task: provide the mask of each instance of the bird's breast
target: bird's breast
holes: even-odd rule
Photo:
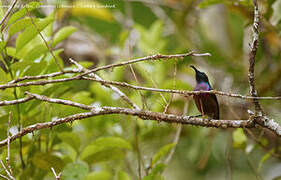
[[[208,83],[202,82],[200,83],[199,83],[195,86],[194,91],[209,91],[210,89],[210,87]]]

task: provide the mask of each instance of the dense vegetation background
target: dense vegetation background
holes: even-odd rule
[[[248,75],[248,62],[249,44],[252,38],[253,6],[251,0],[206,0],[202,1],[188,0],[125,0],[103,0],[91,1],[67,0],[23,1],[19,0],[9,16],[1,27],[0,55],[0,83],[4,84],[19,77],[41,75],[60,71],[54,57],[58,60],[59,65],[66,70],[77,67],[69,63],[70,56],[86,68],[91,68],[155,54],[173,54],[186,53],[192,50],[199,53],[211,53],[211,57],[190,57],[152,62],[148,61],[98,72],[99,76],[107,80],[120,81],[143,86],[170,89],[192,90],[195,84],[194,73],[188,66],[192,64],[207,73],[214,88],[222,91],[249,94]],[[115,180],[140,179],[140,173],[143,180],[159,179],[281,179],[280,167],[281,149],[280,138],[264,129],[220,129],[197,127],[183,125],[180,133],[180,125],[153,121],[144,121],[138,118],[124,115],[105,115],[76,121],[72,124],[67,123],[48,129],[37,131],[22,138],[11,143],[11,165],[15,179],[55,179],[50,167],[62,173],[62,178],[69,180],[80,179]],[[281,96],[281,0],[258,0],[261,21],[260,41],[255,67],[256,83],[259,96]],[[27,91],[55,98],[65,99],[89,105],[102,106],[130,107],[117,94],[95,82],[78,80],[40,86],[29,86],[0,90],[0,100],[12,100],[24,97],[24,92]],[[25,127],[40,122],[46,122],[84,111],[77,108],[33,100],[22,104],[0,107],[0,140],[7,139],[9,111],[12,115],[9,134],[17,134],[19,126]],[[191,97],[144,91],[137,91],[126,88],[120,88],[131,100],[144,109],[162,113],[171,100],[166,113],[194,115],[199,113]],[[229,97],[218,96],[222,119],[249,119],[247,109],[253,109],[253,102]],[[268,101],[260,101],[266,114],[281,124],[280,101]],[[4,15],[12,1],[3,0],[0,10],[0,20]],[[0,148],[1,158],[5,162],[7,150],[6,146]],[[43,35],[50,49],[48,49],[39,32]],[[166,158],[175,149],[170,161]],[[71,73],[60,77],[72,77]],[[6,174],[2,168],[0,174]]]

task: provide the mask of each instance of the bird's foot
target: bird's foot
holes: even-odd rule
[[[206,115],[202,115],[202,117],[203,119],[209,121],[213,119],[211,118],[210,117]]]
[[[200,115],[192,115],[188,117],[188,119],[193,118],[202,117],[201,113]]]

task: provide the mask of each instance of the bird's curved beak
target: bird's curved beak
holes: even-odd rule
[[[196,73],[200,71],[194,67],[196,66],[190,65],[190,67],[194,69]]]

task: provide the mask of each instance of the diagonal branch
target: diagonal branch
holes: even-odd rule
[[[3,17],[0,22],[0,26],[3,24],[11,12],[12,10],[15,6],[17,2],[17,0],[14,0],[9,8],[6,12],[4,16]],[[1,32],[2,30],[4,28],[1,28]]]
[[[109,69],[117,67],[123,66],[140,62],[150,60],[170,59],[178,58],[182,58],[190,56],[200,57],[201,56],[211,56],[211,54],[207,53],[197,54],[192,51],[184,54],[166,55],[156,54],[157,55],[148,56],[131,60],[119,63],[107,65],[95,68],[87,72],[80,75],[78,76],[84,76],[88,74],[102,70]]]
[[[135,109],[141,109],[127,97],[126,94],[121,91],[121,90],[114,86],[109,84],[101,84],[104,86],[109,88],[116,93],[126,102]],[[70,62],[77,66],[80,71],[85,72],[87,72],[90,71],[79,64],[74,60],[71,58],[70,57]],[[91,72],[88,76],[92,77],[98,80],[104,80],[101,77],[96,74],[92,73]]]
[[[19,99],[9,101],[5,100],[4,101],[0,101],[0,106],[12,105],[17,104],[23,103],[28,101],[34,98],[30,96],[27,96],[27,97]]]

